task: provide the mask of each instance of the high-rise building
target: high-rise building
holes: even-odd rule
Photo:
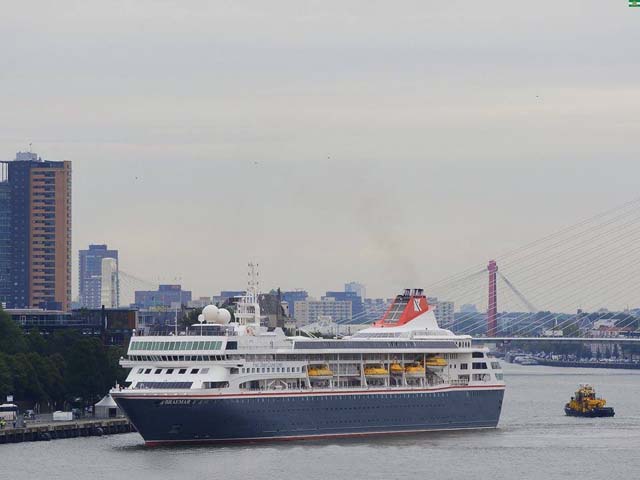
[[[119,305],[119,291],[118,268],[117,260],[113,258],[103,258],[101,268],[101,304],[107,308],[117,308]]]
[[[118,259],[118,250],[108,250],[107,245],[89,245],[88,250],[79,250],[79,299],[81,307],[93,309],[100,308],[103,304],[102,297],[103,259],[111,259],[115,260],[115,280],[116,288],[114,293],[119,303]],[[115,305],[112,307],[104,306],[112,309],[120,305]]]
[[[9,273],[2,276],[0,290],[8,290],[6,301],[7,306],[15,308],[37,307],[67,311],[70,307],[71,283],[71,161],[45,161],[33,152],[18,152],[14,161],[2,162],[2,198],[0,202],[5,220],[9,218],[10,229],[9,248]],[[5,278],[10,277],[8,289]]]
[[[6,173],[6,164],[0,164],[0,262],[0,306],[6,306],[9,301],[12,292],[11,269],[11,227],[10,223],[11,219],[11,211],[10,206],[11,192]]]

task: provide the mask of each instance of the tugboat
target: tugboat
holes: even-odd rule
[[[610,407],[605,407],[606,400],[596,397],[594,388],[588,384],[582,384],[575,394],[575,397],[571,397],[570,402],[565,405],[565,412],[568,416],[591,417],[613,417],[615,414],[614,409]]]

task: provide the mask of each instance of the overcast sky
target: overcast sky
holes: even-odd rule
[[[120,269],[142,278],[172,283],[176,277],[197,296],[245,286],[247,260],[258,260],[264,287],[305,288],[317,296],[352,279],[367,284],[369,296],[390,296],[405,286],[423,286],[638,195],[640,171],[640,10],[627,8],[627,0],[429,1],[102,1],[5,1],[0,18],[0,158],[9,159],[33,141],[33,149],[45,158],[73,161],[73,257],[90,243],[105,243],[120,250]]]

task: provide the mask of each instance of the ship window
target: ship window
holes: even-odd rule
[[[472,365],[472,369],[487,369],[487,364],[484,362],[474,362]]]
[[[472,352],[472,358],[484,358],[484,353],[482,352]]]
[[[151,369],[146,369],[145,372],[145,374],[149,374],[151,373]]]
[[[498,362],[491,362],[491,365],[492,369],[501,369],[500,363]]]
[[[468,364],[466,363],[461,363],[460,365],[460,369],[463,370],[467,370],[468,368]]]
[[[185,374],[187,370],[185,369],[180,369],[178,372],[178,374]]]
[[[239,369],[237,368],[231,368],[230,371],[231,374],[237,374],[239,373]]]
[[[166,373],[169,374],[173,374],[174,370],[175,369],[167,369]]]
[[[140,374],[142,374],[144,370],[143,368],[139,368],[137,373]]]
[[[154,373],[156,374],[160,374],[162,373],[162,369],[156,369]]]
[[[193,374],[197,374],[199,371],[199,369],[197,368],[193,368],[195,369],[192,369],[190,373]]]
[[[165,388],[168,389],[187,389],[191,388],[193,382],[139,382],[135,387],[142,389],[152,389],[156,388],[161,389]]]
[[[223,381],[219,382],[203,382],[203,388],[211,389],[214,388],[228,388],[229,386],[229,382]]]

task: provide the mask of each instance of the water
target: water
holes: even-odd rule
[[[0,446],[0,479],[24,480],[45,479],[122,479],[149,480],[174,479],[311,480],[425,478],[441,480],[460,478],[471,479],[587,479],[640,478],[640,372],[616,370],[528,367],[505,365],[508,386],[499,429],[489,431],[438,433],[350,440],[313,441],[222,447],[210,446],[146,448],[138,434],[119,435],[97,438],[60,440],[43,443],[30,443]],[[564,416],[563,406],[579,383],[595,384],[597,390],[616,411],[616,417],[605,419],[584,419]]]

